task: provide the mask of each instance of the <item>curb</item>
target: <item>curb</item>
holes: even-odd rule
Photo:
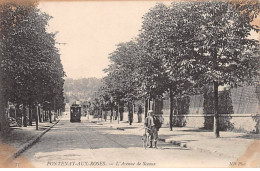
[[[125,129],[120,127],[110,126],[107,127],[115,129],[125,131]]]
[[[195,147],[187,146],[187,143],[179,141],[167,139],[159,138],[159,141],[161,141],[175,145],[185,148],[187,148],[195,150],[202,152],[213,154],[217,155],[221,157],[223,156],[230,157],[237,157],[233,155],[223,154],[225,153],[220,153],[216,151],[213,151],[206,149],[198,147]]]
[[[103,125],[103,124],[99,122],[101,121],[91,121],[89,122],[94,123],[98,125]]]
[[[125,130],[124,128],[116,127],[117,131],[118,130],[126,131]]]
[[[110,128],[114,128],[118,130],[125,131],[125,129],[120,127],[115,127],[111,126]]]
[[[18,157],[20,155],[26,150],[32,146],[34,144],[47,132],[57,124],[60,120],[57,121],[51,126],[38,135],[28,142],[21,147],[17,152],[12,155],[9,159],[14,159]]]
[[[179,141],[167,139],[161,138],[160,138],[157,140],[164,142],[179,146],[184,148],[188,148],[187,143]]]

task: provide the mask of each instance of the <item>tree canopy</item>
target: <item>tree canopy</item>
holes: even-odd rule
[[[238,1],[230,0],[231,1],[189,2],[174,2],[169,6],[159,3],[143,16],[143,22],[142,27],[138,36],[134,41],[119,44],[117,50],[110,55],[111,64],[107,70],[108,75],[105,80],[110,90],[110,94],[126,101],[131,101],[142,98],[155,98],[160,97],[163,93],[169,91],[171,100],[175,96],[176,98],[188,94],[196,93],[196,90],[204,86],[214,87],[215,96],[215,112],[216,120],[218,120],[218,89],[219,85],[235,86],[255,83],[259,76],[259,41],[255,39],[251,39],[250,35],[253,31],[258,32],[259,30],[258,26],[251,23],[259,14],[260,9],[258,1],[246,2],[242,0]],[[218,130],[216,130],[216,136],[218,137]]]
[[[10,1],[0,3],[1,23],[1,56],[2,54],[1,63],[1,69],[2,73],[1,82],[2,102],[4,105],[8,101],[17,104],[29,105],[38,104],[43,104],[44,101],[50,101],[57,110],[64,107],[63,87],[65,74],[61,63],[59,51],[56,46],[55,34],[46,32],[46,28],[51,17],[47,14],[42,12],[36,8],[36,1],[25,1],[25,3],[18,3]]]

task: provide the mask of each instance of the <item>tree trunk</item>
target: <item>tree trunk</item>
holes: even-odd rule
[[[108,111],[105,111],[104,113],[104,117],[105,121],[107,121],[107,117]]]
[[[128,113],[129,121],[129,125],[132,125],[133,119],[133,111],[132,104],[130,103],[128,103]]]
[[[104,117],[103,116],[103,112],[104,111],[100,110],[101,114],[101,121],[102,121]]]
[[[35,119],[36,123],[36,130],[38,130],[39,114],[39,107],[37,105],[36,107]]]
[[[15,105],[15,118],[17,118],[17,108],[18,110],[17,106],[19,105]]]
[[[111,108],[110,113],[111,111],[110,116],[110,122],[112,122],[113,118],[113,107],[111,105]]]
[[[174,112],[175,111],[174,113],[173,111],[173,126],[178,126],[179,125],[178,120],[179,111],[178,100],[178,96],[176,97],[175,106]]]
[[[47,115],[46,111],[45,109],[43,117],[43,121],[46,121],[47,119],[46,115]]]
[[[170,119],[169,117],[170,122],[169,127],[170,125],[170,129],[172,132],[173,124],[173,93],[171,87],[169,91],[170,106]]]
[[[219,138],[220,137],[219,130],[219,121],[218,106],[218,82],[216,81],[213,82],[214,86],[214,131],[216,138]]]
[[[148,110],[151,110],[150,98],[148,98]]]
[[[54,121],[56,121],[57,115],[56,106],[56,102],[54,97],[53,104],[54,102]]]
[[[3,72],[3,67],[0,66],[0,127],[1,135],[5,136],[6,134],[7,136],[7,131],[9,126],[6,121],[5,109],[5,105],[6,101],[4,93],[4,85],[3,76],[4,70]],[[0,58],[0,62],[1,64],[3,60],[2,49],[0,49],[0,53],[1,53]],[[3,37],[2,35],[4,34],[0,34],[0,39],[1,41]]]
[[[116,121],[118,118],[119,110],[118,112],[119,106],[116,110],[115,119]]]
[[[52,118],[51,109],[49,109],[48,113],[49,111],[49,120],[51,124],[52,122]]]
[[[154,97],[152,100],[153,104],[152,105],[152,109],[155,115],[157,113],[156,108],[155,101],[156,101]]]
[[[26,127],[27,127],[27,116],[26,107],[23,103],[23,126]]]
[[[48,112],[49,111],[45,110],[45,121],[48,121]]]
[[[123,113],[125,112],[121,111],[120,114],[120,121],[123,121],[124,117]]]
[[[30,103],[29,108],[29,126],[32,126],[32,107]]]
[[[0,124],[1,128],[0,126],[1,135],[6,136],[9,131],[9,125],[7,121],[6,110],[6,104],[5,99],[2,95],[2,98],[0,94],[0,120],[1,118]]]
[[[140,104],[138,107],[138,112],[137,110],[138,116],[138,123],[141,123],[142,121],[142,114],[143,110],[142,112],[142,106]]]
[[[39,120],[42,124],[43,120],[43,113],[41,111],[41,107],[39,105]]]
[[[145,99],[145,108],[144,106],[145,119],[147,117],[148,109],[148,99]]]
[[[120,121],[123,121],[123,118],[124,108],[123,104],[120,104],[119,110],[120,116]]]
[[[5,128],[5,119],[6,121],[5,117],[5,113],[4,100],[4,96],[2,92],[3,88],[2,90],[2,80],[1,80],[0,81],[1,81],[0,84],[0,127],[1,135],[5,135],[5,130],[4,132]],[[1,72],[0,74],[0,79],[2,79],[1,78],[2,76]],[[1,66],[0,69],[1,71]]]

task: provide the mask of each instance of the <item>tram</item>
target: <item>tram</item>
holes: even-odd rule
[[[81,113],[82,109],[81,105],[77,104],[72,104],[70,108],[70,122],[81,122]]]

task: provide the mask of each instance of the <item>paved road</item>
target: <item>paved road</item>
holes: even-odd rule
[[[36,167],[229,167],[229,164],[235,159],[221,157],[211,154],[183,148],[165,143],[159,142],[159,149],[143,149],[142,146],[141,136],[132,134],[129,132],[113,129],[84,120],[80,123],[70,123],[67,117],[61,120],[58,124],[43,136],[38,143],[37,143],[25,152],[22,154]]]

